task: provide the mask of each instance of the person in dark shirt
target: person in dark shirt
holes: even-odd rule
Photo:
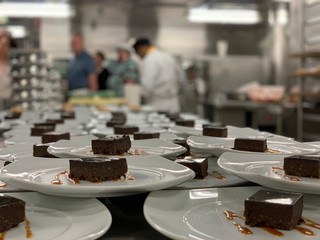
[[[93,91],[97,90],[98,85],[97,82],[97,78],[95,72],[95,64],[93,58],[85,51],[83,38],[79,34],[75,34],[72,38],[71,44],[72,50],[75,55],[69,64],[67,74],[68,84],[69,90],[84,89],[89,89]]]
[[[94,58],[96,66],[96,72],[98,80],[98,90],[104,90],[108,89],[108,79],[110,75],[109,71],[105,68],[104,69],[103,63],[105,59],[105,58],[104,54],[101,51],[97,51],[94,56]]]

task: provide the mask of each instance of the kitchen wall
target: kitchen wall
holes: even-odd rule
[[[268,30],[267,26],[262,24],[254,26],[239,26],[209,25],[189,22],[186,17],[187,11],[186,4],[179,4],[175,5],[165,4],[154,5],[116,4],[102,4],[98,1],[81,1],[81,5],[77,5],[78,13],[81,17],[76,20],[81,22],[81,29],[85,38],[87,47],[89,51],[94,51],[98,49],[104,50],[108,52],[112,51],[117,44],[128,41],[132,37],[136,38],[143,36],[150,37],[157,45],[166,50],[175,54],[187,56],[197,56],[205,54],[216,54],[216,42],[219,40],[226,40],[229,44],[229,49],[228,51],[230,55],[263,55],[264,42]],[[69,49],[70,30],[72,27],[67,20],[57,20],[43,19],[41,26],[41,45],[44,50],[48,50],[53,56],[66,56]]]

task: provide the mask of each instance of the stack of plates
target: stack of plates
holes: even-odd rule
[[[179,239],[275,239],[275,237],[258,228],[251,229],[255,235],[249,236],[240,234],[230,221],[225,218],[223,211],[232,210],[243,215],[243,200],[262,188],[249,186],[250,182],[270,188],[316,194],[320,194],[319,179],[308,179],[302,178],[298,181],[292,181],[282,174],[276,173],[272,169],[282,167],[284,157],[290,155],[317,154],[320,150],[320,143],[300,143],[288,138],[247,128],[228,127],[228,138],[202,137],[202,124],[207,122],[193,115],[183,114],[182,118],[196,120],[196,128],[177,126],[164,115],[156,113],[152,108],[146,107],[139,112],[132,112],[127,108],[109,107],[114,111],[123,111],[127,113],[128,122],[133,125],[138,125],[141,131],[160,132],[160,139],[132,140],[132,146],[126,157],[130,176],[135,180],[106,181],[99,184],[83,181],[74,185],[62,172],[69,170],[69,159],[102,156],[93,153],[91,147],[91,139],[113,135],[113,129],[105,127],[105,122],[111,118],[109,111],[103,113],[91,108],[75,108],[78,118],[57,126],[58,131],[71,132],[71,140],[63,140],[50,144],[48,152],[59,158],[33,158],[33,144],[41,142],[40,137],[30,137],[31,123],[55,116],[56,113],[34,114],[26,114],[24,119],[7,121],[0,125],[0,132],[5,138],[6,148],[0,149],[0,192],[22,199],[26,202],[26,214],[31,226],[34,239],[95,239],[103,235],[111,225],[111,215],[107,208],[94,197],[116,197],[151,192],[145,201],[144,210],[145,217],[152,227],[170,238]],[[195,174],[191,169],[171,161],[186,152],[185,148],[172,142],[179,137],[185,138],[194,155],[208,157],[208,176],[203,179],[194,179]],[[251,153],[233,150],[234,139],[239,137],[267,139],[269,151],[264,153]],[[319,222],[319,196],[306,195],[305,200],[304,216]],[[23,223],[7,232],[6,239],[24,239],[26,230]],[[294,231],[287,231],[282,239],[313,239]],[[51,183],[58,175],[63,185],[56,185]],[[4,167],[6,161],[13,162]],[[320,234],[320,230],[313,230],[316,234]],[[244,187],[234,187],[239,185],[247,185]]]

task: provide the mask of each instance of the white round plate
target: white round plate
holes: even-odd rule
[[[25,157],[29,157],[33,155],[33,145],[31,144],[17,144],[13,145],[10,145],[7,147],[0,149],[0,160],[10,161],[20,159]]]
[[[17,187],[11,185],[4,182],[0,180],[0,193],[12,192],[16,192],[25,191],[27,190],[17,188]],[[0,160],[0,168],[4,167],[5,160]]]
[[[0,123],[0,135],[1,135],[10,130],[11,128],[9,124],[5,123]]]
[[[227,126],[228,130],[228,138],[248,137],[255,138],[268,138],[273,136],[273,134],[265,132],[260,132],[251,128],[240,128],[231,126]],[[187,138],[191,136],[202,136],[202,126],[197,128],[188,127],[180,126],[176,126],[169,128],[169,131],[175,134],[180,137]],[[217,126],[221,125],[219,124],[221,123],[216,123]],[[214,123],[210,125],[215,125],[215,123]]]
[[[32,125],[26,125],[22,127],[24,128],[16,128],[6,132],[3,134],[5,138],[9,138],[8,139],[12,138],[17,139],[22,136],[27,137],[34,137],[30,135],[31,133],[31,131]],[[56,130],[56,132],[69,132],[71,136],[76,136],[85,135],[86,133],[86,132],[78,128],[78,126],[73,126],[73,127],[62,125],[57,125]],[[18,143],[20,142],[18,141],[17,141]]]
[[[228,153],[224,153],[218,160],[218,165],[225,170],[242,178],[247,180],[267,187],[284,190],[291,191],[306,193],[316,194],[320,194],[320,179],[310,178],[301,178],[286,176],[283,170],[276,168],[283,168],[283,160],[284,156],[278,155],[264,155],[244,154]]]
[[[102,138],[107,136],[108,135],[113,135],[114,133],[114,129],[112,128],[96,128],[92,130],[91,129],[90,133],[95,136]],[[165,133],[166,131],[166,130],[162,128],[156,127],[141,127],[143,128],[139,128],[139,132],[148,132]]]
[[[58,197],[54,197],[41,194],[28,192],[29,193],[11,193],[7,195],[26,201],[26,216],[30,223],[30,229],[33,235],[32,240],[54,239],[57,240],[87,240],[96,239],[103,235],[111,227],[112,218],[108,209],[95,198],[79,199]],[[6,233],[5,240],[26,239],[26,227],[24,221],[16,227],[11,229]]]
[[[168,158],[174,158],[184,153],[186,150],[185,148],[179,145],[166,141],[159,139],[149,139],[147,140],[135,140],[131,142],[132,145],[129,151],[131,154],[144,155],[142,156],[151,155],[157,155],[162,156]],[[57,142],[52,144],[48,149],[49,153],[58,157],[64,158],[65,157],[75,157],[80,158],[96,156],[103,156],[105,155],[93,154],[91,146],[91,140],[96,138],[92,136],[79,136],[74,138],[70,141],[66,140],[61,140]]]
[[[309,145],[320,149],[320,141],[315,141],[311,142],[304,142],[304,143]]]
[[[247,181],[234,175],[227,172],[223,169],[219,167],[217,163],[217,159],[213,157],[209,157],[211,158],[208,158],[208,176],[203,179],[192,179],[182,184],[172,187],[172,189],[187,189],[204,188],[221,187],[234,186],[242,184],[247,183]]]
[[[219,156],[225,152],[246,153],[250,154],[271,155],[294,155],[313,154],[318,153],[320,149],[309,145],[284,138],[280,138],[274,137],[267,139],[267,143],[269,151],[263,152],[252,152],[236,150],[233,149],[234,145],[234,138],[222,138],[202,136],[190,136],[187,140],[187,144],[189,145],[192,152],[197,153],[210,153],[215,156]]]
[[[144,157],[127,157],[127,160],[130,176],[134,177],[134,180],[106,181],[99,184],[86,181],[80,181],[80,184],[75,184],[71,182],[63,176],[59,177],[63,181],[63,185],[55,185],[51,183],[60,172],[69,170],[69,159],[58,159],[32,158],[28,159],[28,165],[23,161],[19,161],[13,164],[8,165],[0,170],[0,177],[6,182],[15,186],[52,195],[75,197],[107,197],[128,195],[168,188],[182,183],[194,177],[194,172],[188,168],[159,156],[148,156]]]
[[[199,240],[203,239],[220,240],[311,240],[318,240],[320,235],[320,230],[303,225],[302,226],[312,230],[316,235],[312,237],[304,235],[296,230],[285,231],[281,231],[285,235],[282,237],[278,237],[267,232],[258,227],[252,227],[246,226],[254,233],[250,235],[241,234],[233,224],[224,216],[224,211],[229,210],[235,212],[241,216],[244,211],[244,200],[263,188],[259,187],[236,187],[232,188],[201,189],[172,191],[159,191],[150,193],[144,204],[144,215],[149,224],[155,229],[161,233],[172,239],[190,239]],[[304,195],[304,205],[303,216],[316,222],[320,223],[320,203],[318,196],[308,195]],[[236,218],[234,221],[244,226],[244,220]]]
[[[29,131],[28,133],[21,132],[21,133],[9,138],[3,141],[6,146],[14,145],[19,144],[17,145],[24,144],[30,144],[41,143],[41,136],[30,136],[30,135]],[[76,132],[69,131],[65,130],[67,131],[60,131],[63,132],[69,132],[70,134],[71,139],[82,136],[88,136],[81,130],[80,130]]]
[[[190,136],[201,136],[202,134],[202,129],[198,129],[191,127],[177,126],[173,126],[168,129],[168,131],[178,136],[178,137],[187,138]]]

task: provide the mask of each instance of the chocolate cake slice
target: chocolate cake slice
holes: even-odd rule
[[[17,226],[17,225],[25,220],[25,202],[21,200],[4,194],[0,194],[0,232],[3,232]]]
[[[117,119],[121,118],[126,119],[126,114],[124,112],[118,111],[112,111],[111,113],[113,118],[119,118]]]
[[[75,181],[84,180],[92,182],[100,182],[108,180],[118,179],[125,175],[128,171],[128,168],[126,158],[83,158],[85,159],[73,160],[69,160],[69,164],[70,168],[69,177]]]
[[[267,140],[265,139],[258,139],[240,138],[236,138],[234,142],[234,149],[237,150],[247,151],[256,152],[265,152],[267,149]]]
[[[33,147],[33,156],[36,157],[54,158],[58,158],[57,157],[49,153],[48,152],[47,150],[50,145],[51,144],[34,144]]]
[[[4,162],[4,166],[6,166],[12,163],[13,161],[14,160],[10,161],[6,161]]]
[[[10,112],[6,114],[4,118],[4,119],[8,120],[12,120],[19,119],[21,117],[21,113],[19,112]]]
[[[34,123],[34,127],[54,127],[57,125],[55,123],[41,122],[37,123]]]
[[[285,157],[284,159],[284,163],[283,168],[285,172],[285,174],[290,175],[301,177],[320,178],[320,156],[310,156],[304,155],[306,156],[293,156]]]
[[[207,127],[203,127],[203,134],[204,136],[221,137],[225,137],[223,138],[227,137],[228,131],[229,130],[225,127],[221,127],[205,126]]]
[[[31,128],[31,136],[41,136],[45,133],[55,131],[55,126],[37,126],[39,127],[35,127]]]
[[[75,116],[75,112],[71,111],[61,111],[61,118],[64,119],[73,119],[77,118]]]
[[[60,118],[62,119],[47,119],[46,122],[51,123],[59,124],[63,124],[64,123],[64,119]]]
[[[112,119],[106,123],[107,128],[108,127],[111,127],[123,125],[126,123],[126,119]]]
[[[158,138],[160,137],[160,133],[158,132],[137,132],[132,136],[134,136],[134,140],[152,139]]]
[[[176,138],[178,139],[174,139],[173,142],[174,143],[181,146],[185,147],[187,150],[186,152],[180,155],[181,156],[190,156],[191,152],[190,154],[190,148],[188,144],[187,143],[186,139],[182,138]]]
[[[57,132],[51,132],[47,133],[44,133],[42,136],[42,143],[47,143],[56,142],[60,140],[70,140],[70,133],[66,132],[61,133]]]
[[[134,134],[134,133],[139,131],[139,127],[131,125],[118,125],[114,126],[114,134]]]
[[[92,146],[92,150],[94,154],[98,154],[115,155],[122,154],[128,151],[131,147],[131,141],[129,136],[125,135],[123,136],[112,136],[106,137],[102,139],[94,139],[91,144]]]
[[[197,158],[188,156],[189,157],[182,158],[180,159],[176,159],[175,162],[183,165],[189,168],[194,171],[196,175],[195,176],[196,179],[202,179],[209,175],[208,174],[207,172],[208,170],[208,159],[206,158]]]
[[[195,123],[195,121],[193,120],[186,120],[180,119],[175,121],[176,125],[180,126],[193,127],[194,127]]]
[[[246,224],[252,227],[258,226],[261,227],[268,227],[285,230],[289,230],[296,226],[299,222],[301,220],[303,208],[303,195],[299,193],[295,193],[272,191],[260,190],[250,197],[245,200],[245,206],[244,215]]]

